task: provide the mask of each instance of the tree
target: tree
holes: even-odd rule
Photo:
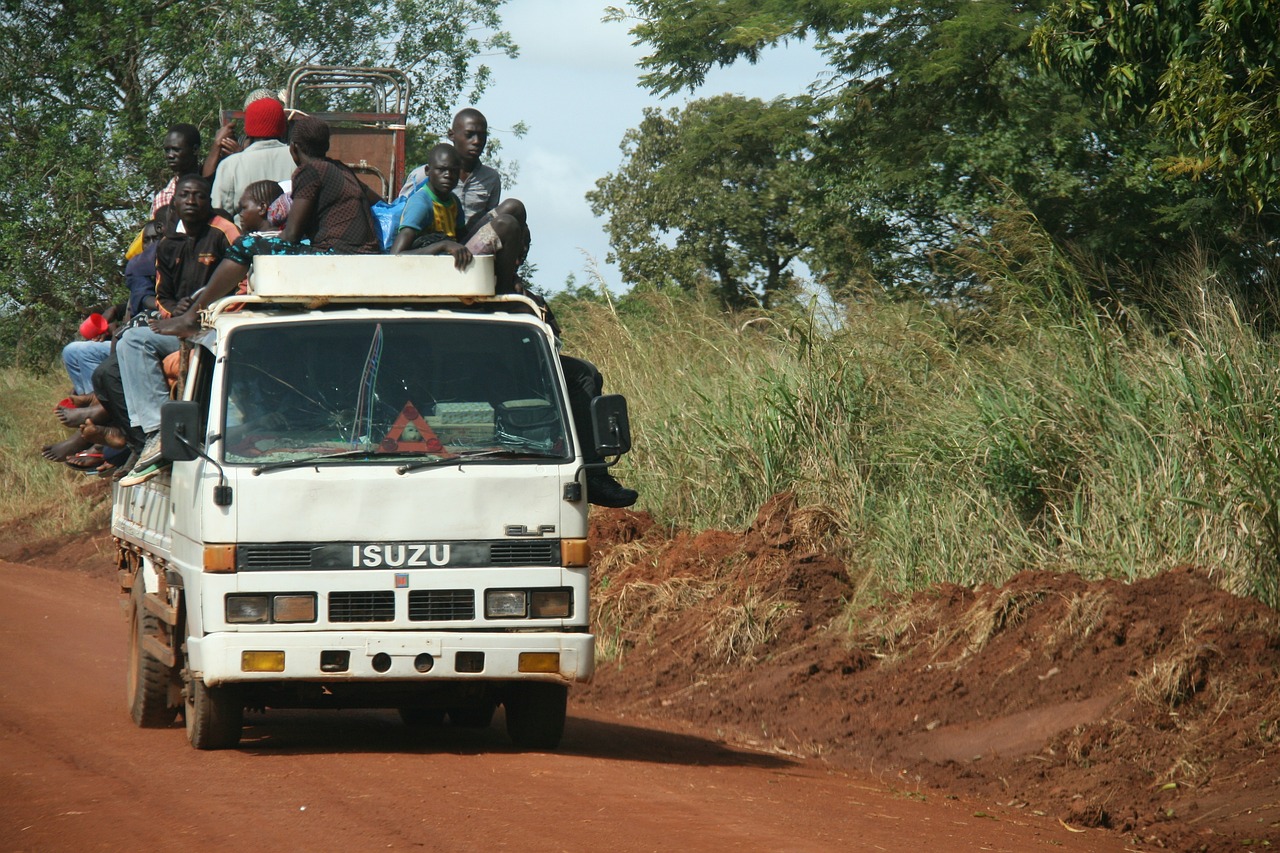
[[[1280,84],[1280,2],[1131,3],[1118,0],[1067,0],[1052,7],[1036,38],[1036,46],[1048,64],[1084,88],[1099,95],[1109,111],[1119,119],[1138,124],[1149,118],[1175,143],[1178,152],[1163,164],[1172,172],[1222,182],[1231,194],[1248,200],[1257,210],[1280,203],[1280,102],[1275,95]]]
[[[0,314],[0,360],[45,361],[75,327],[79,311],[117,295],[121,252],[146,215],[146,202],[163,178],[158,143],[169,123],[197,123],[211,139],[220,106],[238,107],[248,91],[259,86],[282,87],[290,69],[301,64],[397,66],[413,79],[415,112],[441,127],[465,90],[472,100],[489,79],[486,67],[471,67],[483,50],[516,52],[507,35],[498,29],[500,0],[272,0],[209,5],[180,0],[66,0],[50,4],[24,0],[0,0],[0,92]]]
[[[1165,142],[1131,126],[1111,121],[1071,85],[1043,67],[1029,40],[1048,9],[1048,0],[1030,2],[947,0],[905,4],[884,0],[639,0],[611,16],[633,20],[632,34],[653,49],[642,61],[642,82],[655,92],[668,93],[699,86],[711,67],[762,60],[768,47],[806,38],[829,58],[828,73],[812,85],[813,113],[818,118],[805,169],[812,184],[823,188],[820,204],[801,213],[813,238],[809,267],[832,280],[866,280],[948,294],[965,285],[965,275],[947,262],[957,245],[990,226],[991,212],[1015,196],[1055,238],[1109,258],[1137,262],[1184,242],[1188,229],[1203,228],[1212,235],[1215,222],[1232,224],[1210,186],[1173,183],[1153,165],[1170,151]]]
[[[800,168],[810,122],[803,105],[787,101],[766,102],[729,95],[692,102],[683,111],[646,109],[640,126],[627,132],[621,146],[625,157],[620,170],[597,181],[597,189],[586,194],[596,216],[606,216],[612,249],[608,260],[618,262],[625,282],[664,286],[692,286],[700,280],[710,280],[721,301],[736,306],[759,300],[767,303],[793,280],[792,263],[807,246],[796,227],[796,213],[812,194]]]

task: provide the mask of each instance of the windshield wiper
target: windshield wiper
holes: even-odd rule
[[[252,473],[256,476],[267,471],[299,467],[318,466],[324,464],[336,464],[342,460],[363,458],[374,459],[392,459],[410,457],[418,457],[422,456],[422,451],[407,451],[379,452],[372,449],[361,449],[314,456],[304,458],[285,460],[263,464],[252,469]],[[431,460],[432,462],[449,460]]]
[[[483,459],[562,459],[563,455],[533,451],[504,449],[491,449],[487,450],[463,452],[450,457],[410,462],[400,466],[395,470],[401,475],[426,468],[460,464]]]

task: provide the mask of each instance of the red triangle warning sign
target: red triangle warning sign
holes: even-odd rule
[[[394,423],[380,443],[380,449],[385,452],[406,451],[421,451],[440,454],[445,452],[443,445],[434,431],[411,401],[407,401]]]

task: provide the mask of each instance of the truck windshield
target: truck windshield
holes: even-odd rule
[[[243,327],[230,333],[226,355],[225,462],[259,465],[340,454],[357,464],[368,459],[477,457],[477,451],[494,451],[493,458],[512,458],[523,453],[535,458],[566,458],[570,451],[562,402],[546,338],[526,325],[480,319],[424,318],[374,321],[339,320]]]

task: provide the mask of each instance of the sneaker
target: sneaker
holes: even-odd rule
[[[130,487],[148,481],[157,475],[169,465],[162,459],[160,462],[147,465],[139,464],[127,475],[118,480],[120,487]]]
[[[139,454],[136,464],[136,468],[145,468],[158,463],[162,461],[161,439],[158,431],[147,435],[146,440]]]
[[[603,507],[618,508],[630,507],[638,501],[638,492],[624,486],[607,471],[600,471],[589,471],[587,475],[587,498],[589,503]]]

